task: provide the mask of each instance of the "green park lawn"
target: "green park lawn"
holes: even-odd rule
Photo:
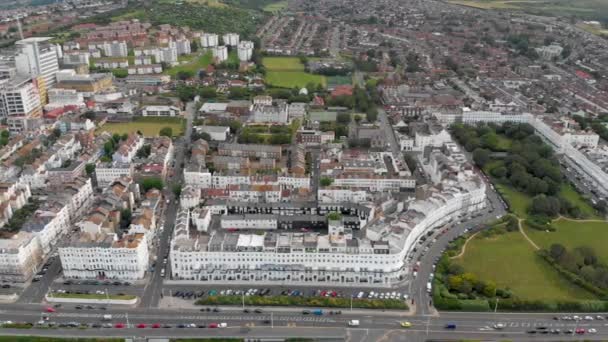
[[[165,127],[171,127],[173,131],[173,135],[176,136],[182,135],[184,130],[184,120],[181,118],[171,118],[173,119],[163,118],[159,119],[155,118],[141,118],[137,121],[122,123],[106,123],[97,130],[101,132],[105,131],[113,134],[116,133],[121,134],[141,131],[145,137],[151,137],[158,136],[161,129]]]
[[[520,232],[510,232],[504,234],[487,238],[476,237],[467,244],[465,253],[462,257],[455,259],[455,262],[463,266],[466,272],[472,272],[481,279],[495,281],[500,288],[510,288],[518,298],[527,299],[552,300],[594,299],[593,295],[571,284],[551,268],[540,256],[536,255],[533,248]]]
[[[532,198],[528,195],[522,192],[518,191],[512,187],[504,184],[498,183],[494,183],[497,190],[503,197],[509,205],[512,212],[521,218],[527,218],[527,211],[532,202]]]
[[[548,249],[554,243],[559,243],[570,249],[582,246],[589,246],[595,251],[599,259],[604,263],[608,264],[608,248],[606,248],[606,241],[608,241],[608,222],[595,222],[573,221],[564,219],[560,219],[553,222],[552,225],[557,230],[553,232],[540,231],[535,229],[525,228],[526,233],[539,247]]]
[[[290,88],[299,87],[297,88],[305,87],[309,83],[320,84],[324,86],[326,85],[326,81],[324,76],[320,75],[315,75],[304,72],[296,72],[274,71],[267,71],[265,79],[267,83],[275,87]]]
[[[574,189],[570,184],[567,183],[561,186],[560,195],[568,200],[573,204],[579,208],[586,219],[601,219],[597,214],[597,212],[589,202],[583,198],[581,194]]]
[[[264,57],[262,61],[263,64],[268,71],[304,71],[305,67],[300,61],[299,57]]]
[[[165,70],[164,73],[173,77],[175,77],[178,72],[182,71],[191,72],[196,74],[199,70],[207,67],[212,61],[212,55],[210,51],[204,54],[195,58],[188,59],[183,57],[179,61],[188,61],[186,64],[182,64]]]
[[[288,6],[288,1],[286,0],[282,0],[284,1],[279,1],[271,3],[265,6],[264,5],[263,11],[268,12],[273,12],[271,13],[277,12],[283,10]]]
[[[319,84],[326,86],[327,82],[325,76],[311,74],[304,71],[304,66],[298,57],[264,57],[263,63],[267,71],[265,79],[267,83],[273,86],[287,88],[304,87],[309,83]]]

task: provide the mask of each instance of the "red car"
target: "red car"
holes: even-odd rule
[[[581,328],[578,328],[575,330],[576,334],[585,334],[585,329]]]
[[[218,326],[218,324],[216,323],[210,323],[208,326],[208,328],[217,328]]]
[[[125,324],[121,323],[116,323],[114,327],[117,328],[125,328]]]
[[[161,328],[161,324],[160,323],[156,323],[151,326],[153,328]]]
[[[142,328],[146,328],[146,324],[142,323],[138,324],[137,323],[136,327],[141,329]]]
[[[55,309],[51,307],[48,307],[44,310],[49,313],[53,313],[57,311]]]

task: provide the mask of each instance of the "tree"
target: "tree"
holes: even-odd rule
[[[478,148],[476,148],[473,152],[473,159],[476,164],[481,168],[489,161],[490,157],[490,151],[486,149]]]
[[[95,164],[89,163],[85,165],[85,171],[88,176],[90,176],[94,173],[95,169]]]
[[[328,177],[322,177],[320,180],[320,185],[324,187],[328,187],[329,186],[333,183],[333,179],[332,179]]]
[[[127,209],[123,209],[122,211],[121,209],[120,226],[122,229],[126,229],[130,224],[132,219],[132,215],[131,210]]]
[[[498,178],[502,178],[506,176],[507,174],[507,168],[503,166],[498,166],[500,167],[496,167],[490,170],[490,173],[494,176]]]
[[[171,137],[173,136],[173,132],[172,128],[167,126],[168,127],[164,127],[159,131],[159,135],[162,136]]]
[[[177,72],[176,77],[179,80],[186,80],[191,78],[194,77],[194,73],[193,71],[185,70],[181,70]]]
[[[105,143],[104,144],[104,151],[105,155],[111,157],[114,151],[114,144],[112,140],[110,140]]]
[[[559,262],[563,255],[567,253],[566,249],[563,245],[555,243],[550,246],[549,251],[550,256],[555,260]]]
[[[52,134],[55,139],[59,138],[61,135],[61,130],[59,128],[55,128],[54,130],[53,128]]]
[[[366,113],[366,120],[371,123],[375,122],[376,121],[378,116],[378,112],[376,108],[374,107],[372,107],[368,109]]]
[[[154,177],[152,178],[147,178],[142,181],[141,185],[145,193],[151,189],[155,189],[162,190],[164,185],[162,180],[160,178]]]
[[[350,123],[351,119],[351,117],[350,113],[339,113],[338,115],[337,113],[336,121],[339,123],[346,124]]]
[[[174,185],[172,190],[176,197],[179,197],[181,194],[182,190],[182,186],[178,184],[177,184],[175,185]]]
[[[490,281],[486,283],[484,288],[483,291],[484,296],[489,297],[487,298],[492,298],[496,296],[496,285],[494,282]]]

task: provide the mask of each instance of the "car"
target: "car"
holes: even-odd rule
[[[81,305],[76,305],[75,308],[76,309],[81,310],[79,309],[83,309],[83,306]]]
[[[413,325],[410,322],[406,321],[402,321],[401,323],[400,321],[400,326],[403,328],[409,328]]]
[[[304,315],[309,315],[311,312],[308,310],[303,310],[302,313]]]
[[[262,324],[267,324],[265,325],[271,324],[271,321],[269,320],[264,320],[263,319]]]
[[[584,319],[588,321],[591,321],[595,319],[591,316],[585,316]]]
[[[547,330],[547,327],[543,326],[539,326],[535,328],[538,330]]]
[[[535,330],[528,330],[527,333],[530,334],[535,334],[538,332]]]
[[[597,333],[597,330],[594,328],[591,328],[587,329],[587,332],[591,334],[593,334]]]
[[[445,329],[449,329],[451,330],[456,329],[456,324],[452,323],[449,323],[444,326]]]
[[[561,330],[560,332],[560,329],[551,329],[550,332],[552,334],[560,334]]]
[[[243,312],[246,313],[250,313],[250,309],[244,309]]]
[[[113,327],[112,323],[103,323],[102,326],[104,328],[111,328]]]
[[[575,332],[571,329],[566,329],[568,330],[564,330],[564,334],[572,334]]]
[[[55,308],[59,308],[62,307],[62,304],[59,303],[52,306]]]
[[[151,325],[151,328],[156,328],[154,329],[158,328],[161,328],[161,324],[159,323],[155,323]]]
[[[53,313],[56,312],[56,309],[55,309],[51,307],[48,307],[44,310],[49,313]]]
[[[597,320],[605,320],[604,316],[598,315],[596,317]]]
[[[185,328],[188,326],[185,324],[178,324],[177,327],[180,328]]]
[[[585,334],[586,330],[582,328],[577,328],[575,331],[576,334]]]
[[[206,328],[206,325],[204,324],[199,324],[195,327],[200,328]]]
[[[116,328],[125,328],[125,324],[121,323],[117,323],[113,326]]]
[[[259,308],[257,308],[253,311],[256,313],[263,313],[263,310]]]
[[[218,312],[222,311],[217,307],[215,307],[212,311],[217,313]]]
[[[138,325],[137,323],[136,328],[141,328],[139,329],[146,328],[146,324],[142,323],[139,324]]]
[[[210,328],[218,328],[218,324],[216,323],[211,323],[207,326]]]
[[[172,328],[172,325],[170,324],[164,324],[163,323],[162,328]]]

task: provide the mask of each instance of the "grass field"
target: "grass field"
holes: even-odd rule
[[[608,222],[579,222],[561,219],[551,225],[556,228],[556,232],[547,232],[526,228],[527,235],[538,245],[543,248],[549,248],[552,243],[559,243],[570,249],[585,245],[593,248],[602,262],[608,263],[608,249],[605,247],[608,240]]]
[[[263,63],[267,70],[265,80],[269,84],[276,87],[290,88],[299,87],[304,87],[309,83],[319,84],[326,86],[327,82],[325,76],[310,74],[304,71],[304,66],[298,57],[264,57]]]
[[[597,212],[588,201],[583,198],[581,194],[576,191],[570,184],[563,184],[560,191],[560,195],[565,198],[569,200],[571,203],[580,208],[581,211],[586,219],[601,219],[597,214]]]
[[[212,56],[211,52],[208,52],[203,55],[195,59],[191,58],[186,64],[182,64],[165,70],[163,73],[170,75],[173,77],[180,71],[189,71],[195,73],[199,70],[206,67],[210,64],[212,60]],[[188,61],[185,56],[181,61]]]
[[[554,0],[550,1],[538,0],[446,0],[450,3],[476,8],[488,10],[517,10],[533,14],[555,16],[578,16],[582,18],[600,20],[605,19],[608,13],[608,3],[604,0],[579,0],[575,1],[569,0]]]
[[[288,1],[286,0],[282,0],[284,1],[279,1],[272,3],[269,4],[264,7],[263,6],[263,11],[275,13],[283,10],[288,7]]]
[[[577,26],[586,31],[599,36],[603,36],[607,37],[608,35],[608,29],[602,28],[604,27],[599,26],[584,24],[577,24]]]
[[[149,120],[157,118],[146,118],[147,120],[136,121],[125,123],[107,123],[100,127],[98,131],[105,131],[113,134],[114,133],[122,134],[140,131],[147,137],[151,137],[158,136],[160,130],[165,127],[172,127],[174,136],[182,135],[184,128],[183,119],[179,118],[175,120],[160,119],[156,120]]]
[[[304,71],[305,67],[301,62],[298,57],[264,57],[262,62],[268,71]]]
[[[502,184],[497,184],[496,182],[495,186],[498,191],[508,203],[511,209],[511,211],[521,218],[528,218],[527,210],[531,204],[532,198],[528,195],[524,193],[520,192],[509,186]]]
[[[465,255],[454,260],[463,266],[466,272],[472,272],[481,279],[495,281],[499,287],[511,289],[516,296],[523,299],[569,300],[576,299],[593,299],[593,296],[580,288],[572,285],[551,268],[542,258],[535,254],[533,247],[527,242],[520,232],[512,232],[489,238],[476,237],[467,244]]]

